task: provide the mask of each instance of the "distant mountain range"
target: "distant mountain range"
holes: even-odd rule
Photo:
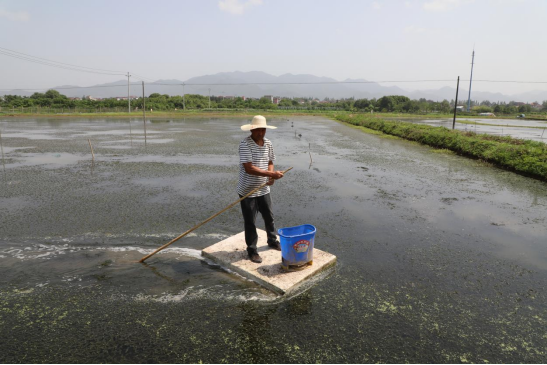
[[[304,74],[299,75],[287,74],[275,76],[260,71],[246,72],[235,71],[199,76],[186,80],[184,89],[180,80],[160,80],[150,83],[145,83],[145,92],[147,96],[153,93],[173,95],[194,94],[224,96],[243,96],[256,98],[268,95],[286,97],[312,97],[322,99],[326,97],[339,99],[353,97],[357,99],[368,98],[377,98],[387,95],[403,95],[413,99],[425,98],[431,100],[451,100],[455,98],[455,88],[445,87],[439,89],[408,91],[395,86],[385,86],[362,79],[346,79],[342,85],[339,80],[330,78]],[[102,84],[84,88],[71,85],[56,86],[52,88],[69,97],[81,97],[85,95],[101,98],[127,96],[127,81],[121,80],[112,83]],[[541,102],[547,99],[547,91],[536,91],[511,95],[477,91],[472,93],[472,99],[480,101],[487,100],[493,102],[502,101]],[[135,96],[142,96],[142,87],[140,83],[133,82],[130,87],[130,95]],[[0,95],[9,94],[13,95],[30,96],[34,92],[28,92],[24,90],[0,91]],[[468,91],[460,87],[459,94],[459,100],[467,99]],[[320,82],[325,84],[315,84]]]

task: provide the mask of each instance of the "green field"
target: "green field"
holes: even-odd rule
[[[266,109],[212,108],[214,109],[160,110],[146,111],[146,117],[190,116],[202,115],[209,116],[250,116],[258,114],[275,116],[308,115],[331,115],[334,113],[351,113],[349,112],[334,112],[330,110],[312,109],[308,110],[298,109],[293,110],[287,109]],[[0,108],[0,116],[9,117],[27,117],[31,116],[36,117],[44,116],[69,117],[79,116],[92,117],[111,117],[122,118],[127,117],[136,118],[144,116],[142,110],[137,110],[130,113],[126,111],[126,108],[105,108],[101,109],[93,108],[82,108],[78,109],[70,108],[54,108],[48,109],[44,108],[40,109],[34,107],[30,108]],[[406,119],[453,119],[453,113],[413,113],[377,112],[373,113],[361,112],[352,112],[353,115],[371,116],[389,119],[389,118]],[[465,120],[468,118],[493,119],[515,119],[516,115],[481,116],[465,113],[458,113],[457,118],[460,123],[465,123],[476,124]],[[524,120],[547,120],[547,114],[543,113],[537,113],[521,119]]]

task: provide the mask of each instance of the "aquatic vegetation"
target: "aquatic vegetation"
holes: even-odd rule
[[[167,249],[146,265],[136,264],[138,259],[232,202],[237,179],[237,151],[230,147],[240,141],[239,121],[234,119],[190,118],[155,124],[148,132],[172,136],[176,142],[135,146],[122,151],[109,146],[129,146],[130,140],[119,132],[126,121],[89,119],[4,121],[10,129],[60,138],[32,140],[12,138],[8,148],[35,148],[17,154],[89,154],[86,136],[101,130],[102,152],[93,169],[88,161],[52,168],[36,165],[10,166],[0,193],[0,253],[2,280],[0,287],[0,363],[511,363],[544,363],[547,356],[546,276],[544,250],[547,194],[542,182],[485,167],[485,162],[436,153],[435,147],[423,147],[375,129],[366,129],[377,136],[360,132],[364,128],[322,118],[294,118],[294,124],[303,137],[294,139],[290,121],[280,121],[275,140],[279,150],[279,165],[296,167],[275,189],[281,227],[310,222],[320,227],[316,246],[340,258],[338,269],[295,296],[278,297],[202,258],[200,250],[241,231],[241,219],[236,209],[185,237],[179,246]],[[315,163],[308,168],[310,148]]]
[[[432,153],[445,154],[454,154],[454,151],[444,148],[442,149],[435,149],[431,150]]]
[[[442,127],[436,127],[396,121],[386,121],[376,116],[341,113],[331,115],[334,119],[357,126],[378,131],[437,148],[451,150],[458,154],[478,159],[493,165],[542,180],[547,181],[547,145],[540,142],[512,138],[508,136],[497,136],[452,130]]]

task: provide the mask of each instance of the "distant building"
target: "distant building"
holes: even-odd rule
[[[456,110],[459,111],[463,111],[464,110],[464,106],[456,106]]]
[[[263,98],[266,98],[270,100],[270,102],[274,103],[273,102],[273,96],[271,95],[264,95]]]
[[[278,105],[282,99],[280,98],[282,97],[274,97],[272,100],[273,104],[274,104]]]

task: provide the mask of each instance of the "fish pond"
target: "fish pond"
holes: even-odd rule
[[[4,363],[199,363],[370,363],[426,363],[547,362],[547,184],[508,172],[477,161],[396,138],[365,133],[358,129],[322,117],[286,117],[267,120],[279,129],[266,132],[275,147],[277,169],[295,167],[271,188],[277,228],[309,223],[317,227],[315,246],[338,257],[335,271],[312,280],[307,287],[291,296],[279,296],[200,257],[200,250],[244,230],[239,206],[231,209],[140,265],[137,260],[237,200],[238,144],[247,134],[238,128],[250,120],[245,118],[149,119],[146,123],[146,139],[142,120],[66,118],[0,119],[4,159],[0,176],[0,360]]]
[[[537,141],[547,143],[547,134],[545,131],[547,128],[547,121],[519,119],[490,119],[468,118],[458,118],[454,125],[454,129],[469,132],[474,132],[478,134],[487,134],[497,136],[508,136],[514,138]],[[425,124],[438,127],[441,126],[452,130],[453,119],[428,119],[424,120],[416,119],[404,119],[404,121],[420,124]],[[394,120],[398,118],[388,118]]]

